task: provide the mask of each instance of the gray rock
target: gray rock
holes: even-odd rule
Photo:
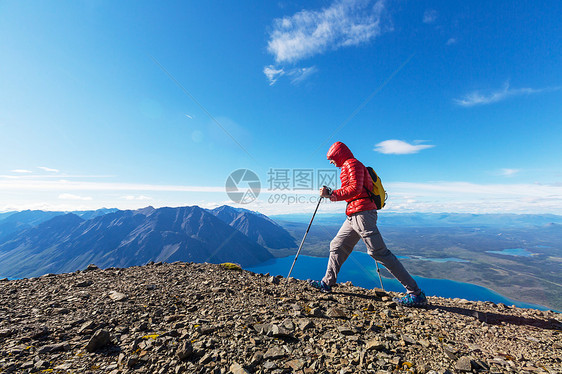
[[[109,332],[106,330],[101,329],[101,330],[96,331],[89,341],[85,348],[89,352],[94,352],[110,344],[111,340]]]
[[[82,334],[90,332],[94,329],[96,325],[94,321],[88,321],[84,323],[83,323],[79,329],[78,332],[78,334]]]
[[[99,270],[99,267],[94,264],[89,264],[91,265],[88,265],[86,269],[84,271],[88,272],[91,271]]]
[[[127,299],[127,297],[125,294],[115,291],[110,291],[109,294],[109,298],[114,301],[123,301]]]
[[[45,345],[37,349],[37,354],[43,354],[56,352],[65,351],[70,349],[70,345],[67,343],[56,343],[58,344],[53,344]]]
[[[338,326],[337,328],[340,334],[348,336],[354,334],[353,330],[350,327],[346,326]]]
[[[203,356],[199,361],[199,365],[205,365],[213,360],[213,352],[207,352],[209,353],[205,353]]]
[[[301,359],[294,359],[287,362],[285,363],[290,367],[291,367],[294,372],[298,372],[303,369],[306,363],[307,362]]]
[[[314,327],[314,324],[311,320],[307,319],[303,319],[298,322],[298,326],[300,330],[304,331],[306,330]]]
[[[415,345],[419,343],[413,338],[407,335],[402,335],[402,339],[406,345]]]
[[[368,350],[377,350],[377,351],[385,349],[385,343],[378,339],[372,339],[372,340],[367,341],[365,349]]]
[[[347,316],[345,312],[342,309],[333,307],[327,310],[326,315],[327,317],[334,318],[347,318]]]
[[[253,326],[255,330],[260,333],[268,336],[281,337],[291,337],[291,331],[290,331],[282,326],[275,324],[257,324]]]
[[[192,345],[191,342],[187,341],[183,341],[180,345],[176,352],[176,356],[181,360],[185,360],[191,356],[193,354],[194,350]]]
[[[457,354],[456,356],[457,351],[453,348],[447,345],[444,345],[443,347],[443,351],[448,358],[454,361],[457,361],[458,359]]]
[[[230,367],[230,372],[233,374],[249,374],[250,372],[237,362],[234,362]]]
[[[275,346],[267,350],[264,356],[265,361],[266,360],[273,360],[285,357],[287,354],[282,348]]]
[[[11,329],[0,329],[0,338],[4,338],[9,337],[13,334],[13,330]]]
[[[255,352],[251,359],[249,364],[251,367],[255,367],[260,364],[263,360],[264,356],[263,352],[259,351],[257,352]]]
[[[471,372],[472,370],[472,360],[470,357],[466,356],[461,356],[463,357],[459,358],[455,364],[455,369],[462,372]]]
[[[75,287],[82,288],[87,287],[93,284],[93,281],[89,280],[84,280],[86,281],[79,282],[74,285]]]

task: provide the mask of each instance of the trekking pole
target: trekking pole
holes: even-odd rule
[[[382,290],[385,291],[383,284],[382,277],[381,278],[380,270],[378,265],[378,261],[376,260],[375,259],[376,267],[377,271],[381,285]]]
[[[320,198],[317,205],[309,224],[304,236],[299,247],[294,260],[290,269],[287,279],[287,281],[292,272],[294,266],[299,255],[305,240],[310,228],[316,213],[323,198],[324,197],[320,197]]]

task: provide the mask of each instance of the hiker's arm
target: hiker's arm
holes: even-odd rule
[[[335,201],[347,200],[352,198],[362,193],[362,188],[364,179],[363,171],[361,167],[363,165],[356,160],[352,160],[346,165],[343,166],[347,168],[347,174],[348,176],[346,185],[342,186],[342,188],[333,191],[330,200]]]

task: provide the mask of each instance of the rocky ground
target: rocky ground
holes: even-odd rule
[[[425,309],[404,309],[391,301],[393,294],[342,284],[330,294],[323,294],[311,289],[304,281],[272,277],[220,265],[185,263],[162,264],[158,263],[139,267],[99,270],[95,266],[73,273],[10,281],[0,281],[0,373],[353,373],[402,372],[419,373],[472,372],[508,373],[562,373],[562,318],[561,314],[458,299],[429,298],[431,305]]]

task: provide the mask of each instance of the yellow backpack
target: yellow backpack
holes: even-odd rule
[[[388,195],[384,189],[380,178],[376,173],[373,168],[369,166],[370,167],[366,167],[373,182],[373,186],[371,190],[367,189],[370,199],[376,204],[377,210],[384,207],[387,199],[388,199]]]

